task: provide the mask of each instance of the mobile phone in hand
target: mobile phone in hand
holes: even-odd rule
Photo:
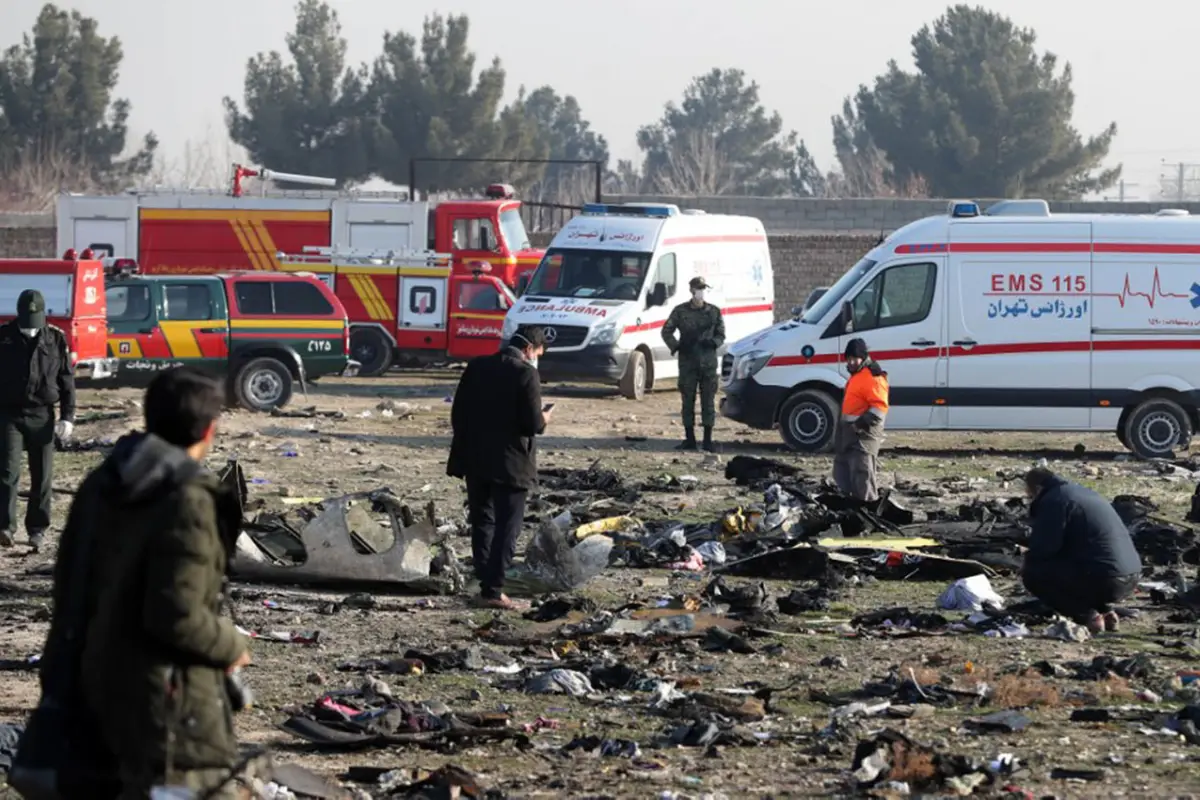
[[[547,413],[551,411],[555,407],[555,403],[548,403],[543,405],[542,410],[543,413]]]

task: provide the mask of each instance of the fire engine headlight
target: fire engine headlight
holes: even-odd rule
[[[506,342],[516,333],[518,324],[513,316],[511,315],[505,317],[502,327],[501,336],[502,340]]]
[[[754,350],[740,355],[735,359],[731,376],[731,380],[746,380],[752,377],[767,365],[774,354],[766,351]]]
[[[593,329],[591,341],[591,344],[598,345],[612,344],[616,342],[623,330],[622,328],[618,328],[616,322],[609,322],[600,325]]]

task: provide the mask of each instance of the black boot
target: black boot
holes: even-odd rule
[[[716,453],[716,448],[712,438],[713,430],[713,426],[704,426],[703,443],[703,450],[710,453]]]
[[[697,451],[697,442],[695,436],[694,428],[688,426],[685,430],[685,437],[683,442],[676,446],[676,450],[683,451]]]

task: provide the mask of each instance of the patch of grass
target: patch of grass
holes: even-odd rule
[[[1008,709],[1039,707],[1056,707],[1062,704],[1062,697],[1057,688],[1040,678],[1008,675],[1000,678],[993,686],[992,703],[998,707]]]

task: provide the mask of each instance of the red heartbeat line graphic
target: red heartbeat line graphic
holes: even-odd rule
[[[1149,292],[1145,293],[1134,291],[1131,286],[1130,274],[1127,272],[1121,293],[1093,293],[1092,297],[1112,297],[1117,299],[1121,307],[1125,307],[1127,299],[1131,297],[1141,297],[1146,299],[1149,307],[1155,308],[1156,299],[1168,298],[1189,299],[1190,294],[1167,293],[1162,291],[1159,272],[1156,266],[1153,276],[1152,284]]]

